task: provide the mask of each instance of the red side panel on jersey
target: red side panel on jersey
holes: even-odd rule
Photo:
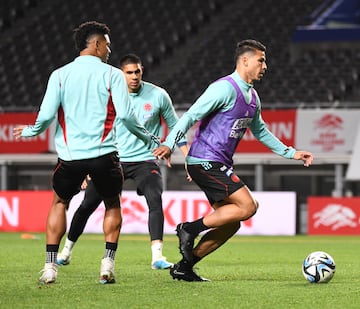
[[[102,141],[103,142],[108,135],[111,130],[112,130],[114,124],[115,116],[116,118],[116,113],[112,99],[112,97],[111,92],[110,94],[107,105],[107,115],[105,121],[104,127],[104,131],[101,142]]]
[[[63,133],[65,144],[67,144],[66,126],[65,121],[64,112],[62,106],[60,106],[58,110],[58,121],[63,131]]]

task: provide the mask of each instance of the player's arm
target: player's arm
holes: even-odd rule
[[[60,86],[58,74],[58,71],[54,71],[50,76],[45,94],[43,99],[34,125],[22,125],[14,128],[14,135],[16,138],[25,137],[29,137],[38,135],[45,131],[50,125],[55,118],[58,112],[60,105]]]
[[[182,139],[190,128],[197,122],[216,110],[229,108],[229,104],[226,102],[233,102],[234,91],[232,86],[227,81],[222,81],[211,84],[189,109],[184,113],[170,132],[162,146],[161,146],[155,150],[154,155],[158,156],[161,158],[166,158],[171,155],[171,153],[174,149],[175,145]]]
[[[306,151],[298,151],[292,147],[288,146],[283,143],[273,134],[269,131],[265,123],[262,118],[261,113],[261,108],[259,103],[258,107],[253,120],[251,124],[250,129],[254,136],[262,143],[270,149],[275,153],[285,158],[298,160],[302,160],[304,162],[304,166],[308,167],[312,164],[313,160],[313,153]]]
[[[175,126],[179,119],[179,118],[172,103],[172,101],[170,97],[167,92],[163,89],[162,90],[160,97],[159,95],[160,107],[160,113],[165,122],[168,127],[170,132]],[[187,144],[187,140],[185,134],[184,137],[178,141],[177,145],[181,150],[181,147]]]

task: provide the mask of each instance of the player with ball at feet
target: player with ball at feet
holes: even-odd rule
[[[288,159],[302,160],[307,168],[313,162],[313,154],[307,151],[298,151],[291,147],[285,145],[267,129],[266,125],[261,116],[261,105],[259,97],[253,86],[254,81],[261,80],[267,69],[265,53],[267,48],[261,43],[251,39],[238,42],[235,52],[236,69],[233,73],[212,83],[190,108],[180,119],[161,146],[154,150],[154,155],[168,160],[177,142],[197,121],[201,121],[186,159],[188,171],[193,180],[203,191],[207,197],[214,211],[207,215],[192,222],[181,223],[176,227],[182,259],[170,269],[170,273],[173,279],[189,281],[209,281],[193,272],[193,266],[205,257],[215,251],[237,232],[241,225],[241,221],[251,218],[256,212],[259,206],[250,190],[240,178],[233,172],[233,156],[238,144],[248,128],[257,139],[275,153]],[[195,239],[202,231],[207,231],[198,242],[194,248]]]

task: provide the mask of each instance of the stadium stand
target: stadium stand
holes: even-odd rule
[[[332,7],[344,0],[259,0],[243,1],[235,0],[130,0],[84,0],[80,1],[64,0],[0,0],[0,112],[36,111],[40,104],[50,72],[77,57],[71,37],[72,29],[88,19],[107,23],[111,27],[112,49],[110,62],[116,66],[122,54],[133,52],[140,55],[145,65],[145,79],[167,88],[178,111],[188,108],[211,81],[234,70],[233,53],[237,41],[247,38],[257,39],[267,45],[268,71],[264,79],[255,85],[260,95],[263,109],[333,107],[341,108],[360,107],[360,47],[353,41],[343,45],[338,41],[321,45],[315,42],[308,49],[306,43],[293,41],[299,27],[311,26]],[[241,174],[244,181],[252,188],[262,187],[266,190],[296,190],[298,203],[305,205],[308,195],[330,195],[341,191],[343,168],[348,162],[347,155],[343,158],[335,157],[334,162],[319,158],[311,171],[303,171],[291,165],[278,166],[255,158],[254,164],[252,155],[250,162],[241,161]],[[34,190],[49,189],[49,176],[52,172],[54,162],[41,156],[29,162],[18,161],[11,155],[0,162],[1,175],[0,186],[3,190]],[[183,164],[176,164],[167,172],[167,190],[197,190],[195,183],[183,183],[180,188],[178,179],[183,177]],[[353,192],[360,192],[359,183],[345,184]],[[355,9],[351,18],[357,22],[356,16],[360,16]],[[347,19],[347,14],[342,14],[341,22]],[[347,3],[360,0],[346,0]]]
[[[212,80],[233,71],[233,53],[236,42],[246,38],[255,38],[267,45],[268,67],[267,76],[256,87],[263,101],[263,108],[296,107],[332,106],[359,107],[359,91],[360,49],[340,45],[336,48],[303,50],[294,57],[291,39],[297,26],[308,24],[337,1],[331,0],[296,0],[260,0],[248,1],[194,0],[190,1],[174,0],[92,1],[2,0],[0,6],[0,94],[1,100],[0,111],[32,111],[38,109],[50,71],[76,57],[71,38],[72,29],[82,22],[88,20],[96,20],[107,23],[112,29],[112,48],[111,63],[116,65],[122,54],[132,52],[139,54],[143,59],[146,70],[145,78],[159,84],[168,90],[178,108],[187,108]]]

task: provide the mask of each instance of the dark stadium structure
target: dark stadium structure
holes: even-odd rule
[[[331,13],[325,23],[331,28],[335,24],[342,28],[354,29],[359,23],[359,1],[353,0],[342,1],[336,0],[254,0],[250,1],[194,0],[190,1],[176,0],[105,0],[101,1],[39,0],[2,0],[0,6],[0,94],[1,100],[0,111],[32,111],[38,108],[45,89],[48,76],[52,70],[72,60],[76,55],[71,38],[71,30],[83,21],[94,20],[107,23],[112,31],[112,47],[111,64],[117,65],[122,54],[131,52],[139,54],[143,58],[146,71],[145,77],[168,90],[177,108],[186,109],[212,80],[233,71],[233,51],[237,41],[248,38],[260,39],[268,48],[268,70],[266,78],[256,85],[263,103],[263,108],[285,108],[322,106],[357,107],[359,102],[360,36],[348,40],[341,35],[345,42],[339,42],[338,34],[330,35],[328,44],[320,44],[321,35],[310,44],[305,41],[296,41],[296,30],[300,27],[312,26],[325,18],[323,12],[335,12],[336,20],[329,20]],[[346,2],[346,8],[342,9],[341,2]]]

